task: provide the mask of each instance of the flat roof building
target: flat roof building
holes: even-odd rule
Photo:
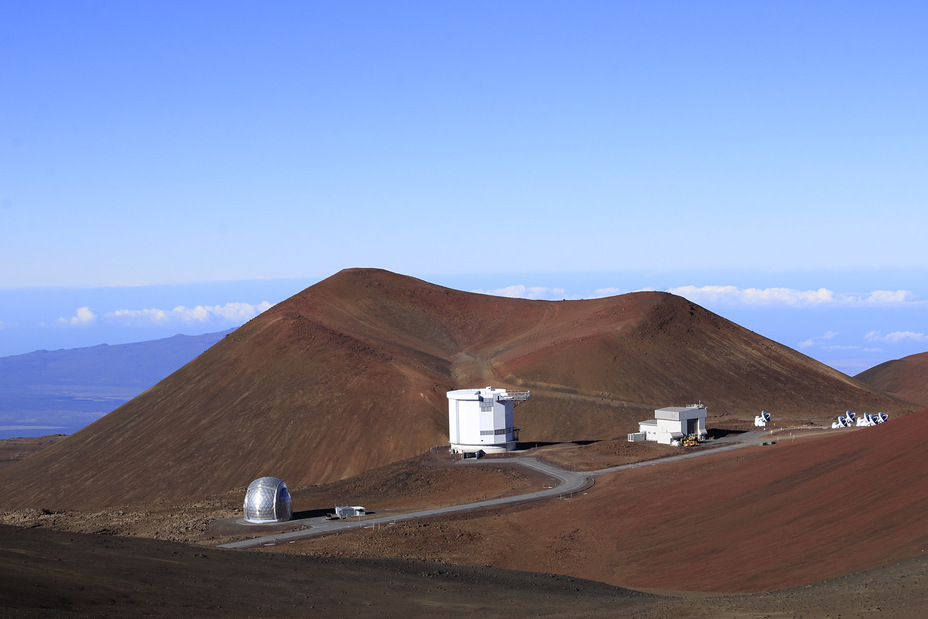
[[[690,435],[694,435],[701,440],[705,438],[707,434],[705,423],[707,416],[707,408],[700,404],[692,404],[685,407],[666,407],[655,410],[655,418],[639,422],[639,433],[628,434],[628,440],[632,442],[646,440],[665,444],[669,444]]]

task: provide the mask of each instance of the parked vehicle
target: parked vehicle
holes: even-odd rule
[[[364,516],[366,512],[365,508],[361,506],[335,506],[334,512],[326,515],[326,519],[344,519]]]

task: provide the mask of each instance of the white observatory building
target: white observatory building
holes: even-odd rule
[[[691,434],[696,435],[700,441],[707,437],[706,425],[707,411],[706,407],[700,404],[691,404],[684,407],[668,407],[655,410],[655,418],[639,422],[639,432],[627,435],[629,442],[644,441],[653,441],[663,444],[670,444]]]
[[[512,391],[487,387],[483,389],[464,389],[447,392],[449,404],[449,442],[452,453],[474,453],[480,451],[487,453],[497,453],[513,450],[516,445],[518,429],[514,427],[514,406],[530,398],[530,392]]]

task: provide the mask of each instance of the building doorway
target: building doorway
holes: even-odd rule
[[[694,434],[698,434],[698,419],[686,419],[686,435]]]

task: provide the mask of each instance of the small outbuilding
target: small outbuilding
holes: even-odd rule
[[[326,516],[327,519],[348,519],[356,517],[359,518],[366,515],[366,509],[362,506],[335,506],[334,512]]]
[[[531,394],[527,391],[512,391],[487,387],[483,389],[464,389],[447,392],[449,403],[449,442],[452,453],[472,454],[481,451],[488,453],[509,451],[515,449],[518,438],[518,429],[514,427],[514,417],[513,412],[515,405],[528,399]]]
[[[268,523],[289,521],[292,517],[292,500],[286,483],[276,477],[263,477],[255,480],[249,484],[244,501],[244,518],[247,523]]]
[[[707,416],[707,408],[700,404],[691,404],[684,407],[668,407],[655,410],[655,418],[639,422],[639,432],[627,435],[629,442],[646,441],[653,441],[663,444],[670,444],[690,435],[694,435],[701,440],[705,438],[707,434],[705,423]]]

